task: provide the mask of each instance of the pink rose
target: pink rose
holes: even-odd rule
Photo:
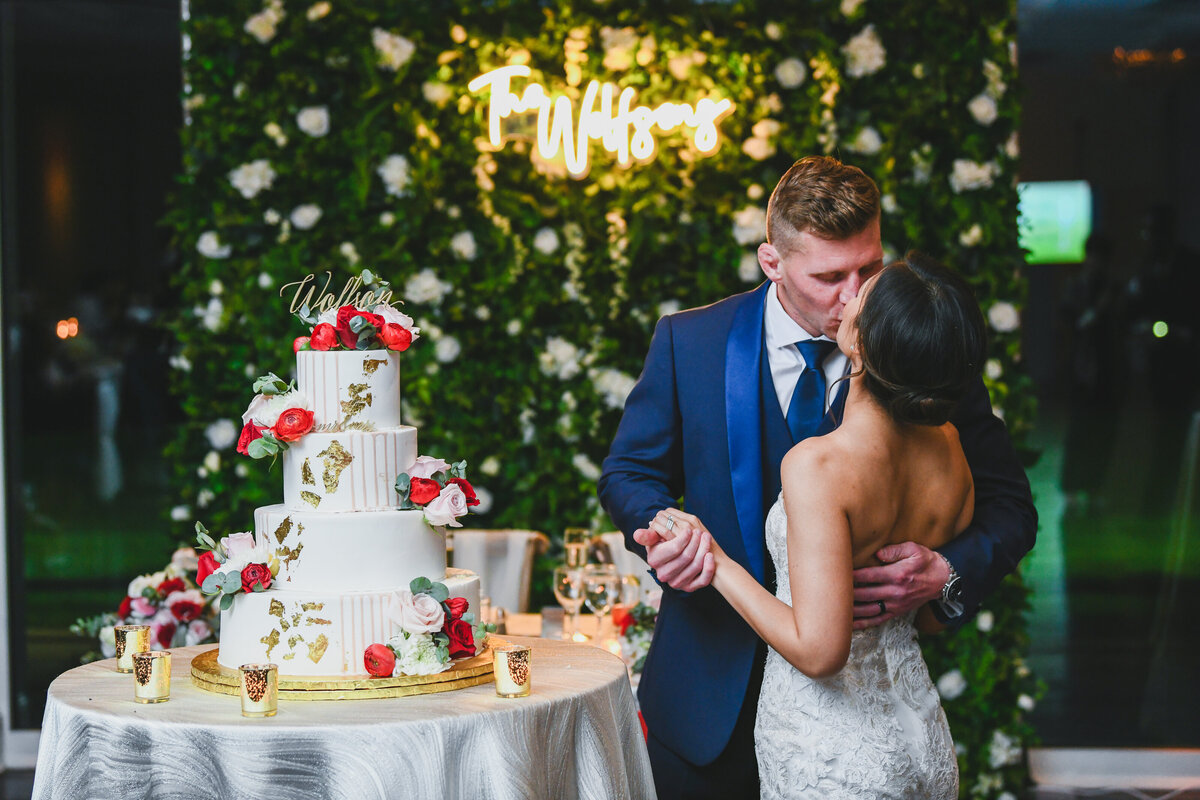
[[[411,467],[407,471],[411,478],[431,478],[435,473],[449,470],[450,466],[448,463],[441,459],[425,456],[419,456]]]
[[[427,523],[432,526],[441,526],[462,527],[456,520],[468,512],[468,500],[460,487],[456,484],[447,484],[438,496],[428,503],[424,508],[424,513]]]
[[[401,590],[393,593],[389,607],[389,617],[394,624],[402,630],[411,634],[434,633],[441,631],[444,623],[445,613],[441,605],[428,594],[413,595],[409,590]]]
[[[146,598],[140,596],[133,598],[131,605],[131,610],[134,616],[143,617],[153,617],[157,610],[154,604],[150,603]]]
[[[256,547],[253,534],[249,532],[238,532],[223,538],[221,542],[224,546],[227,557],[227,563],[247,560],[254,551]]]

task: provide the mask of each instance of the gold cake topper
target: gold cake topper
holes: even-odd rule
[[[314,274],[307,275],[304,279],[285,284],[281,288],[279,294],[282,298],[286,290],[293,285],[297,287],[289,309],[291,314],[296,314],[305,305],[316,314],[350,305],[360,308],[366,308],[381,304],[393,305],[392,291],[385,287],[375,291],[362,289],[363,281],[361,276],[352,277],[337,296],[328,292],[333,276],[332,271],[325,271],[326,279],[314,301],[313,294],[317,280]]]

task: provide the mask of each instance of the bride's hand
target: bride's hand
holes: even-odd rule
[[[930,549],[911,541],[882,547],[876,554],[884,566],[860,568],[854,571],[854,616],[853,627],[857,630],[878,625],[894,617],[902,615],[940,596],[942,589],[949,577],[949,570],[943,559]]]
[[[663,509],[652,519],[647,528],[635,530],[633,539],[647,548],[647,563],[654,569],[659,581],[680,591],[692,592],[710,585],[715,571],[715,556],[713,551],[717,546],[703,524],[693,515],[674,509]]]

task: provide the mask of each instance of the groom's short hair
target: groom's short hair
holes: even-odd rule
[[[785,255],[797,247],[799,234],[806,231],[819,238],[834,241],[844,240],[862,231],[880,214],[880,194],[875,182],[860,169],[828,156],[809,156],[796,161],[779,181],[769,200],[767,214],[767,241]]]

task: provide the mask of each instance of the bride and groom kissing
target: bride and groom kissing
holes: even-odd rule
[[[956,798],[959,775],[950,732],[916,640],[917,632],[963,624],[1032,546],[1037,526],[1029,485],[980,377],[987,347],[982,314],[965,280],[916,252],[884,268],[878,188],[861,170],[828,157],[808,157],[793,164],[772,193],[758,259],[767,281],[752,291],[660,319],[604,466],[599,489],[603,505],[625,534],[628,548],[647,559],[665,593],[638,691],[659,798]]]

